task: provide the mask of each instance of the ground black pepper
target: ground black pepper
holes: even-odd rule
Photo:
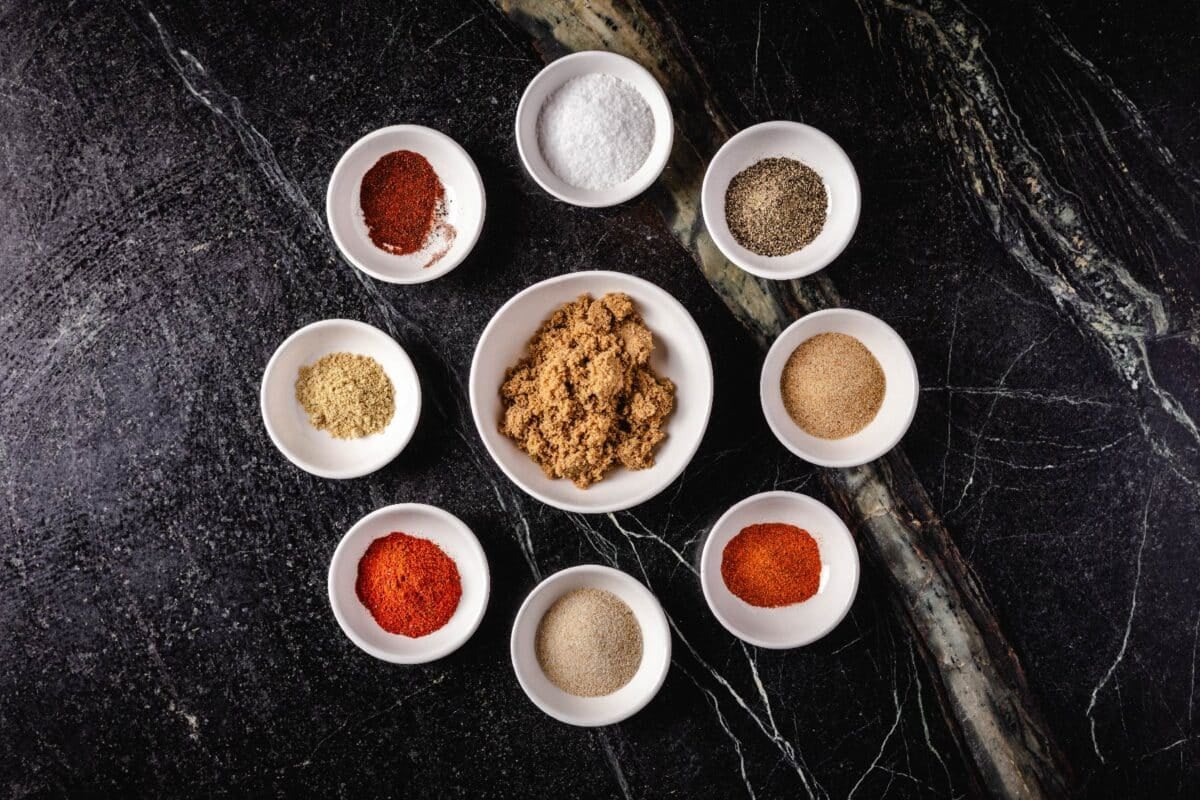
[[[739,244],[757,254],[765,256],[784,256],[799,250],[813,241],[821,231],[826,221],[828,198],[824,183],[816,172],[801,162],[789,158],[773,157],[760,160],[735,176],[730,182],[725,195],[726,220],[731,233]]]

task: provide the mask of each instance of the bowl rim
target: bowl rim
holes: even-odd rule
[[[393,461],[405,448],[411,440],[419,424],[422,405],[422,391],[419,374],[404,348],[392,337],[377,327],[361,321],[341,318],[331,318],[310,323],[293,332],[277,346],[264,369],[259,391],[260,413],[269,437],[274,445],[292,464],[309,473],[322,478],[343,480],[361,477],[377,471]],[[272,416],[268,411],[267,389],[278,368],[278,363],[286,349],[301,337],[326,327],[350,327],[375,335],[381,336],[395,349],[395,353],[411,373],[415,391],[416,402],[412,414],[412,422],[405,431],[396,436],[393,444],[374,459],[362,462],[359,466],[342,469],[327,469],[301,457],[284,441],[272,422]]]
[[[367,133],[350,145],[336,163],[328,181],[325,201],[326,225],[339,252],[350,265],[363,273],[383,282],[400,285],[411,285],[429,282],[445,275],[460,265],[471,254],[481,235],[486,215],[487,205],[486,191],[478,167],[468,152],[453,138],[439,130],[422,125],[405,123],[386,126]],[[334,187],[342,180],[350,158],[376,138],[412,133],[427,135],[439,140],[466,162],[474,186],[480,198],[479,222],[471,230],[461,254],[456,258],[444,258],[434,265],[411,276],[385,274],[366,265],[353,254],[334,223]]]
[[[457,516],[437,506],[423,503],[397,503],[379,508],[360,518],[343,534],[330,559],[326,580],[328,601],[338,624],[345,636],[361,650],[378,659],[397,664],[423,664],[446,657],[462,647],[477,631],[486,613],[490,596],[491,583],[489,562],[480,542],[470,527]],[[345,617],[335,589],[335,568],[344,557],[350,541],[377,518],[393,513],[405,512],[428,513],[445,521],[462,536],[467,546],[478,558],[482,566],[482,602],[479,610],[460,636],[441,646],[416,656],[406,656],[376,647],[360,637]]]
[[[826,504],[807,494],[783,490],[771,490],[751,495],[730,506],[710,528],[701,551],[700,568],[701,588],[710,611],[727,631],[741,640],[758,647],[775,650],[788,650],[807,646],[816,642],[828,635],[844,620],[853,606],[861,580],[861,560],[856,542],[851,532],[839,515]],[[709,563],[718,556],[713,554],[715,538],[714,533],[734,514],[747,506],[775,497],[803,505],[814,506],[829,513],[837,522],[835,535],[845,537],[850,543],[853,556],[853,583],[848,602],[816,635],[786,642],[765,640],[748,633],[733,625],[720,611],[710,588]]]
[[[510,658],[514,674],[527,697],[542,711],[558,721],[581,727],[598,727],[618,723],[641,711],[658,694],[670,670],[673,650],[670,621],[656,595],[643,583],[624,571],[610,566],[589,563],[564,568],[539,581],[523,600],[514,619],[510,635]],[[658,628],[666,651],[661,670],[655,675],[652,686],[627,707],[595,718],[584,718],[559,711],[544,703],[526,682],[518,665],[518,631],[529,625],[529,607],[534,599],[552,590],[553,586],[568,577],[581,574],[609,575],[627,587],[629,591],[640,593],[649,600],[654,627]],[[643,647],[648,638],[643,628]],[[534,667],[539,669],[534,654]]]
[[[514,120],[514,134],[520,159],[528,175],[546,192],[557,199],[572,205],[589,208],[611,207],[626,202],[643,193],[660,177],[668,162],[674,145],[674,113],[668,98],[660,83],[649,70],[633,59],[615,52],[600,50],[585,50],[571,53],[548,63],[529,81],[520,98]],[[528,147],[537,147],[536,142],[527,144],[521,133],[521,122],[531,113],[540,112],[540,108],[531,111],[530,96],[534,88],[553,79],[556,73],[562,70],[562,65],[573,61],[588,59],[600,61],[608,60],[626,62],[650,80],[652,97],[645,97],[648,105],[660,103],[666,110],[670,123],[661,134],[656,126],[651,152],[663,141],[662,156],[653,163],[647,155],[652,168],[643,179],[635,182],[629,181],[598,191],[612,192],[610,199],[588,199],[569,192],[562,192],[550,186],[531,164]],[[622,192],[615,192],[616,187],[629,184]],[[640,87],[634,87],[644,95]]]
[[[920,382],[915,360],[903,337],[882,319],[861,310],[838,307],[812,312],[794,321],[776,337],[764,359],[760,375],[760,407],[770,429],[780,443],[795,455],[816,466],[831,468],[849,468],[865,465],[885,455],[898,445],[910,428],[919,404]],[[903,361],[912,377],[913,391],[908,398],[908,406],[904,423],[892,436],[880,440],[880,444],[866,451],[870,454],[868,458],[826,458],[816,455],[793,442],[767,409],[767,392],[774,391],[781,373],[773,370],[768,375],[768,368],[773,356],[792,332],[806,322],[828,316],[853,316],[882,327],[886,335],[895,339],[904,355]]]
[[[747,127],[728,139],[717,151],[706,168],[701,190],[701,209],[706,231],[722,255],[737,267],[754,276],[770,280],[790,280],[813,274],[823,269],[839,257],[852,240],[861,217],[861,184],[853,163],[843,148],[830,136],[816,127],[791,120],[769,120]],[[767,270],[744,258],[730,247],[724,236],[714,233],[714,227],[709,221],[710,216],[724,211],[724,194],[720,193],[720,203],[715,198],[718,194],[710,180],[714,167],[723,157],[727,158],[736,144],[770,129],[780,129],[812,136],[827,145],[838,160],[849,168],[853,189],[853,205],[851,223],[846,234],[827,257],[792,269]]]
[[[650,500],[670,486],[686,469],[699,449],[710,422],[715,392],[715,379],[710,352],[702,331],[686,307],[667,290],[648,280],[628,273],[609,270],[586,270],[554,276],[533,284],[519,291],[497,309],[478,337],[472,359],[468,379],[468,402],[477,432],[492,460],[512,483],[534,499],[558,509],[572,513],[593,514],[612,513],[632,508]],[[704,358],[702,375],[707,375],[708,396],[706,401],[701,429],[678,468],[660,485],[652,484],[623,501],[597,506],[558,500],[525,483],[505,464],[484,433],[485,422],[481,416],[479,388],[480,353],[483,343],[494,331],[499,319],[526,296],[546,286],[588,279],[595,277],[629,280],[653,293],[659,293],[682,311],[690,333],[699,340]],[[541,319],[548,317],[550,309]]]

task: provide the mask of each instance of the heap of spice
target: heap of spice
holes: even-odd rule
[[[752,606],[773,608],[802,602],[815,595],[819,587],[821,563],[818,545],[811,535],[804,529],[786,523],[764,523],[746,526],[724,548],[721,564],[721,577],[729,591]]]
[[[824,227],[828,205],[826,188],[820,176],[807,165],[790,158],[774,157],[761,160],[734,176],[727,188],[725,198],[726,221],[731,234],[740,245],[759,255],[772,257],[788,255],[799,250],[812,242]]]
[[[627,294],[610,292],[596,301],[586,294],[556,310],[528,343],[526,356],[508,370],[499,391],[503,408],[499,430],[538,463],[549,478],[568,478],[582,489],[601,480],[619,464],[635,471],[654,466],[654,449],[666,436],[664,424],[674,408],[675,384],[655,373],[648,363],[654,348],[653,336]]]
[[[589,73],[568,80],[548,98],[540,109],[537,128],[539,150],[552,172],[568,184],[583,189],[602,189],[624,182],[640,168],[648,156],[654,139],[655,125],[652,111],[641,93],[631,84],[612,75],[601,73]]]
[[[422,267],[429,267],[441,259],[451,247],[456,231],[447,221],[447,204],[444,186],[428,160],[418,153],[402,149],[384,155],[364,174],[359,193],[360,208],[370,237],[375,246],[393,255],[420,254],[425,261]]]
[[[535,643],[536,657],[543,672],[554,685],[573,696],[596,697],[613,693],[628,683],[636,673],[641,663],[643,648],[642,631],[631,609],[612,592],[594,588],[582,588],[564,594],[548,610],[539,623]]]
[[[294,395],[315,428],[328,431],[333,437],[346,439],[357,438],[383,431],[394,416],[395,404],[393,385],[380,364],[369,356],[340,352],[324,356],[312,365],[300,367]]]
[[[857,338],[841,333],[829,332],[815,335],[801,343],[789,357],[781,376],[781,388],[785,409],[794,422],[810,435],[826,439],[841,439],[859,432],[873,420],[881,407],[886,388],[886,379],[878,360]]]
[[[378,624],[388,632],[414,638],[425,636],[440,629],[450,620],[458,606],[462,593],[460,574],[454,561],[433,542],[401,532],[393,532],[372,542],[358,563],[356,594]]]

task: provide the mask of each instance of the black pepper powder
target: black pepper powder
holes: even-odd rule
[[[740,245],[761,256],[784,256],[799,250],[813,241],[822,230],[826,220],[828,197],[824,183],[817,173],[805,164],[790,158],[774,157],[761,160],[734,176],[726,190],[725,201],[726,220],[732,236]]]

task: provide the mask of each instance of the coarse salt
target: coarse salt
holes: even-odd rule
[[[640,92],[626,81],[606,73],[589,73],[568,80],[547,99],[540,110],[538,121],[538,142],[541,153],[550,169],[561,179],[574,187],[595,190],[614,186],[630,178],[647,159],[654,139],[655,125],[651,108]]]

